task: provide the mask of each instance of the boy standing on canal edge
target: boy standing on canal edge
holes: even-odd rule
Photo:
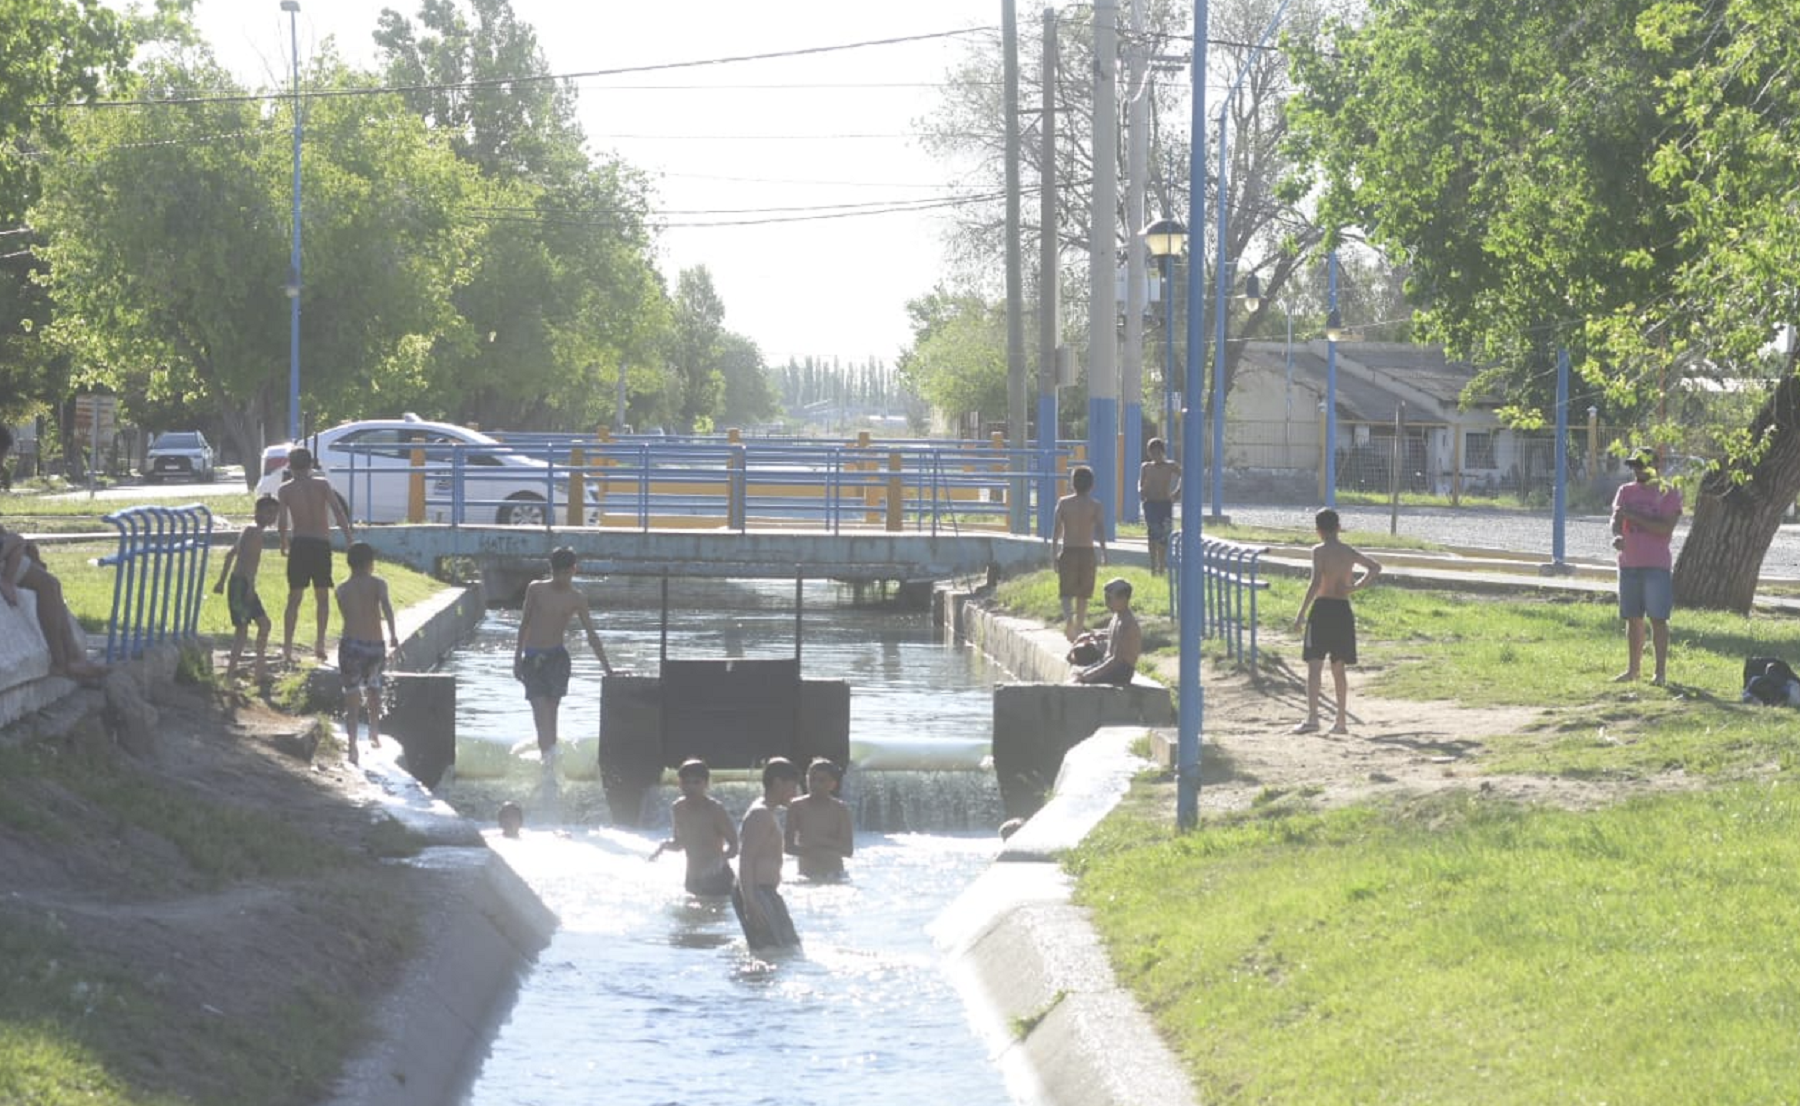
[[[1057,569],[1065,637],[1072,641],[1085,627],[1086,607],[1094,591],[1097,563],[1105,562],[1105,536],[1102,504],[1089,494],[1094,484],[1094,472],[1086,466],[1077,466],[1070,473],[1071,494],[1060,498],[1055,509],[1051,551]]]
[[[325,644],[332,579],[330,528],[333,516],[342,530],[346,548],[354,541],[351,525],[341,500],[324,477],[315,472],[312,451],[298,446],[288,453],[288,466],[293,478],[281,486],[276,494],[280,507],[278,526],[282,550],[288,559],[286,572],[289,590],[284,619],[283,663],[293,663],[293,640],[301,601],[308,586],[313,588],[316,604],[315,659],[326,660]],[[291,521],[294,537],[288,536]]]
[[[1347,681],[1345,665],[1356,663],[1356,638],[1354,617],[1349,600],[1350,593],[1369,586],[1381,572],[1381,565],[1339,539],[1340,521],[1337,511],[1327,508],[1316,513],[1315,523],[1320,543],[1313,548],[1311,580],[1294,623],[1295,630],[1305,627],[1303,658],[1308,664],[1307,718],[1291,730],[1297,734],[1318,731],[1323,664],[1330,657],[1336,702],[1336,719],[1330,733],[1347,734]],[[1359,565],[1364,571],[1359,578],[1355,571]]]
[[[564,642],[569,621],[578,616],[588,641],[604,672],[612,676],[613,670],[592,623],[588,599],[573,583],[577,559],[574,549],[566,546],[555,549],[549,559],[551,578],[529,583],[524,597],[513,666],[514,676],[524,684],[526,698],[531,705],[539,750],[546,763],[553,761],[558,740],[558,713],[561,699],[567,694],[572,662]]]
[[[678,781],[681,793],[671,807],[672,830],[670,838],[661,843],[649,859],[654,860],[665,851],[682,851],[686,858],[685,887],[690,894],[701,896],[723,896],[731,893],[735,877],[728,860],[739,852],[738,832],[724,806],[709,794],[710,770],[704,760],[689,757],[678,768]]]
[[[1182,471],[1179,464],[1166,458],[1166,446],[1162,438],[1152,438],[1147,445],[1148,459],[1141,465],[1138,486],[1146,532],[1151,574],[1159,575],[1166,571],[1168,546],[1172,529],[1174,501],[1180,496]]]
[[[738,881],[732,892],[732,903],[751,950],[797,945],[801,944],[779,890],[783,860],[783,833],[773,809],[789,804],[799,789],[800,770],[788,758],[774,757],[765,764],[762,775],[764,792],[746,811],[740,829],[741,848]]]
[[[379,746],[379,721],[383,669],[388,647],[400,647],[387,582],[373,573],[375,550],[365,541],[350,545],[346,558],[352,576],[335,591],[343,624],[338,650],[338,664],[344,693],[349,761],[358,764],[359,706],[366,706],[370,748]],[[381,631],[384,618],[388,632],[388,646],[384,646]]]
[[[854,854],[854,826],[849,808],[839,797],[844,770],[829,758],[817,757],[810,763],[806,775],[806,794],[789,802],[786,824],[785,843],[787,852],[798,856],[798,874],[813,880],[835,880],[844,878],[844,859]]]
[[[250,624],[254,622],[258,628],[254,672],[254,680],[259,686],[267,680],[266,651],[272,624],[257,593],[256,582],[267,527],[275,523],[279,514],[279,503],[273,496],[262,496],[255,502],[253,523],[243,529],[232,549],[227,552],[214,592],[227,594],[228,610],[235,632],[229,656],[226,676],[228,681],[235,677],[241,653],[246,643]]]

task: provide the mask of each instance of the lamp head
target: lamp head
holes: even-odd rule
[[[1261,308],[1263,301],[1259,277],[1253,273],[1247,277],[1244,297],[1247,310],[1251,312],[1256,312]]]
[[[280,5],[280,9],[287,12],[294,13],[299,12],[299,5],[298,0],[281,0]]]
[[[1325,333],[1327,340],[1334,342],[1340,341],[1345,335],[1340,310],[1334,309],[1329,312],[1326,324]]]
[[[1152,257],[1171,257],[1180,253],[1185,245],[1187,235],[1185,226],[1180,220],[1166,215],[1146,227],[1139,233]]]

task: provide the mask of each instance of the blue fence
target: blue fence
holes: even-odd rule
[[[116,569],[115,584],[106,655],[109,662],[139,655],[145,648],[170,638],[192,640],[196,635],[214,516],[206,507],[198,504],[176,508],[149,506],[135,507],[104,516],[119,532],[118,552],[99,561]]]
[[[1258,577],[1260,557],[1267,552],[1266,548],[1203,538],[1201,542],[1202,564],[1200,601],[1202,605],[1200,621],[1202,636],[1222,639],[1226,643],[1228,654],[1242,665],[1247,657],[1249,667],[1254,670],[1257,663],[1258,592],[1267,589],[1268,583]],[[1188,600],[1180,593],[1181,535],[1175,532],[1170,539],[1168,577],[1171,582],[1172,615],[1178,617],[1180,604]]]

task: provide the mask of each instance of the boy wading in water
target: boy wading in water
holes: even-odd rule
[[[386,581],[374,574],[375,551],[368,543],[352,543],[346,557],[352,576],[335,591],[344,627],[337,652],[345,702],[349,762],[359,763],[358,745],[359,707],[366,706],[370,747],[379,747],[379,722],[382,676],[388,646],[400,647]],[[381,631],[385,619],[388,645],[384,646]]]
[[[807,793],[789,802],[785,839],[786,851],[798,857],[798,874],[812,880],[836,880],[844,878],[844,859],[854,854],[854,826],[849,806],[837,797],[845,771],[829,758],[819,757],[811,762],[806,773]]]
[[[607,676],[614,673],[592,623],[587,597],[572,584],[578,557],[570,546],[558,547],[550,554],[551,579],[531,582],[526,589],[515,652],[513,673],[524,685],[526,698],[531,705],[539,750],[546,762],[553,760],[558,740],[558,713],[561,699],[566,695],[571,671],[571,659],[564,642],[569,621],[578,617],[593,651]]]
[[[1071,494],[1060,498],[1055,509],[1051,549],[1058,576],[1065,637],[1072,642],[1085,628],[1086,608],[1095,588],[1097,563],[1105,563],[1105,536],[1102,504],[1090,495],[1095,479],[1092,469],[1078,465],[1070,474]]]
[[[682,851],[686,858],[685,889],[698,896],[723,896],[732,893],[735,877],[728,860],[739,851],[738,832],[724,806],[709,794],[710,768],[702,759],[688,758],[677,769],[681,796],[671,805],[672,837],[661,843],[649,859],[654,860],[665,851]]]
[[[276,495],[280,506],[278,526],[282,550],[288,559],[286,572],[289,591],[284,617],[283,663],[293,663],[293,642],[299,610],[306,588],[310,585],[316,600],[316,633],[314,657],[321,662],[326,659],[325,645],[332,578],[330,527],[333,516],[343,533],[346,549],[354,540],[351,525],[343,505],[326,479],[314,471],[312,451],[298,446],[289,452],[288,466],[293,478],[282,485]],[[291,523],[294,536],[288,537]]]
[[[783,860],[783,832],[773,809],[789,804],[799,790],[800,770],[786,758],[774,757],[766,763],[762,774],[764,794],[747,809],[740,827],[741,854],[738,881],[732,892],[732,903],[751,950],[797,945],[801,944],[779,890]]]
[[[244,528],[232,549],[227,552],[214,592],[227,594],[228,609],[235,633],[229,656],[226,676],[228,680],[234,678],[251,623],[255,623],[258,630],[253,678],[259,685],[267,681],[266,650],[272,624],[257,593],[256,580],[263,548],[266,528],[275,523],[279,514],[279,503],[273,496],[263,496],[255,503],[253,524]]]
[[[1354,616],[1349,601],[1350,594],[1371,584],[1381,572],[1380,564],[1339,539],[1340,521],[1337,512],[1328,508],[1319,511],[1314,519],[1320,543],[1313,548],[1311,580],[1293,627],[1305,630],[1303,657],[1308,666],[1307,693],[1308,717],[1292,729],[1294,733],[1316,732],[1320,727],[1319,710],[1323,664],[1330,657],[1336,702],[1336,720],[1330,733],[1347,734],[1347,681],[1345,665],[1356,663],[1356,637]],[[1359,578],[1355,570],[1360,566],[1364,571]]]

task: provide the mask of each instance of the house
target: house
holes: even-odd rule
[[[1401,474],[1403,490],[1439,493],[1511,490],[1538,484],[1553,465],[1549,435],[1523,436],[1501,425],[1495,414],[1498,396],[1461,409],[1462,393],[1477,374],[1473,364],[1448,360],[1440,347],[1356,341],[1336,344],[1337,471],[1339,487],[1386,491],[1389,486],[1397,419],[1404,452]],[[1322,479],[1329,344],[1322,339],[1304,342],[1252,341],[1245,343],[1226,409],[1226,471],[1240,481],[1290,483],[1301,477],[1316,482]]]

